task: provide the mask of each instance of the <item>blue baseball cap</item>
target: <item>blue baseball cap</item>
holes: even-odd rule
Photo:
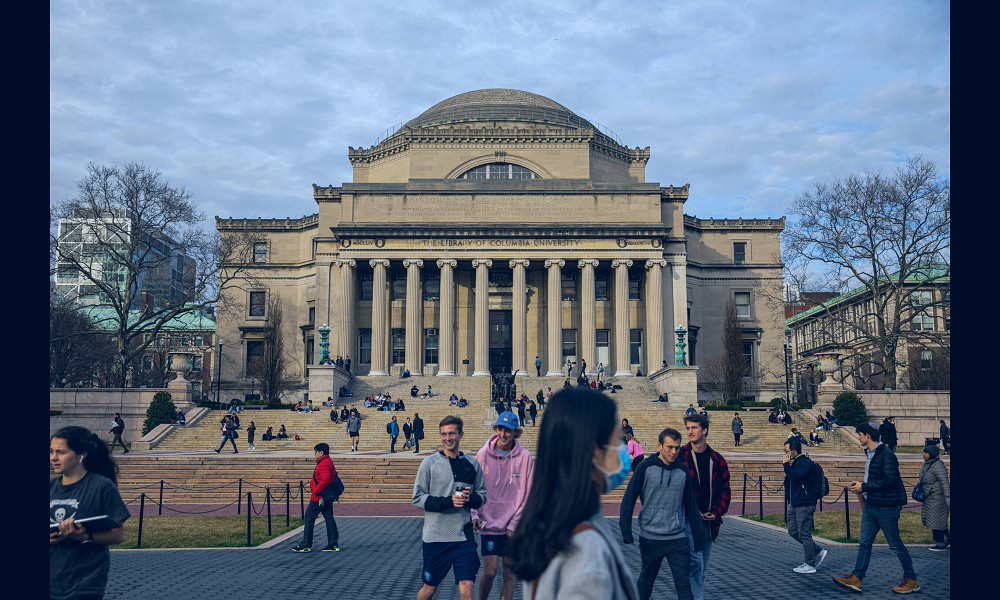
[[[517,415],[510,411],[507,411],[500,414],[494,426],[503,426],[514,431],[519,425],[519,421]]]

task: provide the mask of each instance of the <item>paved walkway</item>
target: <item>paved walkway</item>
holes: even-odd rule
[[[411,517],[338,517],[341,552],[300,554],[289,551],[300,540],[301,530],[287,534],[261,548],[180,550],[113,550],[106,598],[110,600],[174,598],[215,600],[219,598],[279,598],[286,600],[401,598],[415,598],[420,587],[422,519]],[[828,544],[829,554],[817,574],[803,575],[791,571],[802,559],[801,547],[782,531],[733,518],[726,518],[712,552],[706,580],[707,597],[722,599],[749,597],[774,599],[807,598],[811,600],[851,598],[854,594],[835,585],[830,576],[851,571],[855,562],[856,546]],[[950,552],[935,553],[918,544],[909,547],[925,598],[949,598],[951,593]],[[901,581],[901,568],[894,554],[885,546],[874,547],[863,598],[896,598],[889,588]],[[676,598],[666,562],[654,587],[654,598]],[[452,574],[447,576],[435,597],[442,600],[459,598]],[[621,546],[636,579],[641,565],[637,545]],[[314,543],[317,549],[325,545],[325,526],[317,521]],[[499,580],[490,597],[499,597]],[[514,598],[524,598],[519,583]],[[614,531],[618,531],[616,518],[609,520]]]

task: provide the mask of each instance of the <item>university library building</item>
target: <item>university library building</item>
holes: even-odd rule
[[[216,218],[221,235],[255,228],[267,240],[256,244],[250,280],[227,291],[226,302],[241,309],[218,314],[218,333],[225,341],[222,380],[225,389],[250,391],[247,368],[264,350],[263,334],[270,300],[282,304],[284,349],[300,379],[320,358],[321,329],[329,328],[329,355],[350,357],[353,375],[391,375],[476,377],[504,371],[536,375],[536,356],[541,360],[541,375],[578,375],[585,361],[587,374],[596,375],[600,363],[609,377],[647,375],[675,362],[676,329],[684,328],[687,365],[698,365],[720,353],[725,305],[733,299],[744,330],[743,354],[764,377],[766,400],[783,391],[783,316],[781,304],[769,308],[762,289],[780,295],[779,237],[784,219],[701,219],[683,214],[690,187],[648,182],[644,173],[651,149],[632,148],[562,105],[541,95],[510,89],[487,89],[463,93],[437,103],[370,148],[348,148],[354,181],[312,188],[317,213],[297,219]]]

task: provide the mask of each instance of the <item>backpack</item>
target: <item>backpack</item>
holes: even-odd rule
[[[338,473],[334,479],[334,481],[320,492],[321,497],[326,501],[333,502],[338,501],[345,488]]]
[[[390,421],[386,426],[387,430],[387,434],[392,434],[392,425]]]
[[[809,497],[817,500],[829,494],[829,481],[825,475],[822,467],[817,463],[813,462],[814,468],[806,488]]]

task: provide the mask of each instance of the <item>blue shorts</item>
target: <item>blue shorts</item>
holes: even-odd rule
[[[449,569],[453,567],[456,584],[466,580],[474,581],[481,565],[474,539],[460,542],[441,542],[423,543],[423,563],[422,582],[428,586],[437,587],[445,577]]]
[[[501,556],[507,556],[508,537],[506,534],[496,535],[481,534],[481,554],[484,556],[492,555]]]

